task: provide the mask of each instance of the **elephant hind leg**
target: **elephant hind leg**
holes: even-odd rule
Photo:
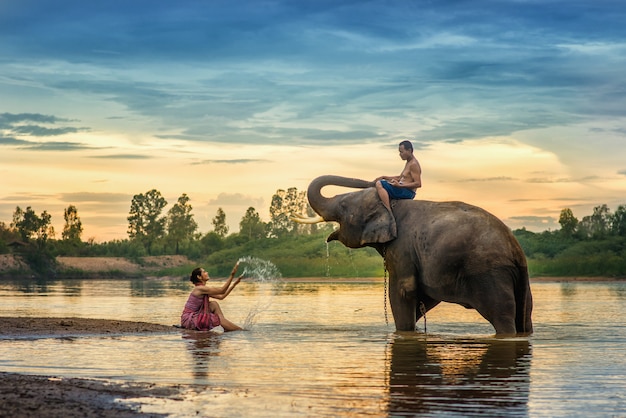
[[[490,322],[495,329],[497,336],[514,336],[517,334],[516,323],[516,310],[517,308],[513,277],[512,278],[509,271],[500,269],[491,271],[479,276],[473,277],[467,280],[468,287],[466,287],[468,298],[471,304],[486,320]]]
[[[477,308],[477,310],[485,319],[491,323],[495,330],[497,336],[513,336],[517,334],[515,319],[515,306],[508,303],[498,303],[497,305],[485,310]]]
[[[491,322],[494,327],[496,331],[496,336],[513,336],[517,335],[514,318],[497,317]]]
[[[499,295],[494,295],[493,299],[487,300],[482,300],[475,304],[474,308],[488,321],[491,323],[495,330],[497,336],[512,336],[516,335],[516,305],[513,295],[506,292]]]

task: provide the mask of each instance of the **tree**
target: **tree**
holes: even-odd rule
[[[581,223],[581,228],[586,235],[597,238],[601,238],[607,235],[610,226],[612,222],[612,217],[610,210],[606,204],[595,207],[592,215],[584,217]]]
[[[284,207],[286,206],[285,200],[286,192],[282,189],[278,189],[272,197],[270,208],[270,221],[268,227],[270,236],[275,237],[280,237],[286,234],[289,230],[289,220],[288,215],[286,215]]]
[[[568,237],[572,237],[576,230],[578,225],[578,219],[574,215],[570,208],[566,208],[561,211],[559,219],[559,223],[561,226],[561,231],[564,236]]]
[[[270,215],[271,219],[269,225],[269,231],[271,236],[276,237],[280,237],[297,230],[297,225],[289,219],[292,215],[301,214],[305,214],[307,209],[306,192],[298,192],[297,188],[291,186],[287,191],[280,189],[273,195],[270,208]]]
[[[175,243],[175,253],[179,255],[179,246],[180,242],[191,241],[198,227],[198,225],[193,218],[192,207],[189,203],[189,198],[186,194],[182,194],[178,199],[177,203],[168,211],[167,223],[168,239]]]
[[[17,231],[20,235],[23,241],[27,241],[28,240],[28,236],[24,234],[22,230],[18,226],[23,219],[24,217],[24,213],[22,209],[18,206],[17,206],[13,214],[12,219],[10,226],[11,229]]]
[[[18,206],[13,215],[13,222],[11,226],[18,231],[23,241],[29,242],[34,238],[36,241],[36,246],[28,246],[24,251],[25,258],[30,267],[39,274],[48,274],[54,272],[56,261],[54,257],[51,253],[47,244],[49,239],[54,237],[54,229],[51,225],[51,215],[44,210],[39,217],[30,206],[24,211]]]
[[[240,229],[240,234],[246,237],[250,240],[262,238],[265,236],[265,224],[261,220],[259,215],[255,208],[249,207],[244,215],[241,220],[239,225]]]
[[[218,208],[216,216],[213,218],[212,223],[214,227],[214,231],[219,237],[223,238],[228,234],[229,228],[226,223],[226,217],[225,213],[221,207]]]
[[[614,213],[612,218],[611,231],[615,234],[619,236],[626,236],[626,205],[620,205]]]
[[[211,254],[220,250],[224,248],[224,239],[215,232],[211,231],[204,236],[200,239],[200,243],[204,254]]]
[[[13,222],[11,226],[19,231],[22,240],[28,242],[34,237],[40,247],[44,246],[49,238],[54,237],[54,229],[51,225],[51,215],[47,213],[47,211],[42,212],[41,216],[38,216],[30,206],[24,212],[18,205],[13,215]]]
[[[163,237],[165,229],[166,218],[160,216],[164,207],[167,205],[167,201],[163,198],[160,192],[155,189],[153,189],[145,194],[135,195],[132,200],[128,219],[129,223],[128,233],[131,240],[136,240],[142,243],[150,255],[152,245],[156,240]]]
[[[12,228],[2,221],[0,221],[0,254],[8,253],[9,251],[8,243],[9,243],[18,239],[16,228]]]
[[[70,205],[64,210],[64,214],[65,224],[62,233],[62,237],[64,240],[71,241],[80,242],[83,229],[81,220],[77,213],[77,209],[74,205]]]

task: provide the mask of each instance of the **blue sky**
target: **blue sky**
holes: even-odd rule
[[[88,236],[100,241],[125,237],[131,196],[156,188],[173,204],[181,193],[188,193],[202,232],[207,232],[219,206],[224,209],[233,232],[248,206],[254,206],[266,221],[271,196],[279,187],[305,189],[311,179],[323,173],[370,179],[382,174],[396,174],[403,168],[396,147],[403,138],[412,140],[424,172],[424,186],[416,197],[429,200],[461,200],[489,209],[512,228],[557,229],[560,210],[569,206],[579,218],[590,214],[595,206],[606,203],[612,209],[626,202],[626,50],[625,7],[618,1],[237,1],[126,1],[4,0],[0,5],[0,218],[9,224],[15,206],[50,212],[60,235],[65,206],[76,204]]]

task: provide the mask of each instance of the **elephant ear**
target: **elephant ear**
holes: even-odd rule
[[[388,210],[381,204],[366,224],[361,237],[361,245],[364,245],[376,243],[385,243],[397,238],[397,230],[396,221],[391,211]]]

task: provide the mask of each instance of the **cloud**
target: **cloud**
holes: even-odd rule
[[[28,202],[49,201],[53,199],[57,201],[55,205],[59,202],[78,205],[85,204],[96,205],[103,205],[124,203],[130,205],[133,195],[121,193],[114,193],[74,192],[68,193],[54,194],[44,194],[24,193],[15,195],[3,196],[1,201],[6,204],[16,205],[22,205],[26,206],[24,202]]]
[[[621,90],[596,88],[620,83],[621,75],[596,75],[614,49],[597,58],[598,63],[579,62],[572,55],[572,48],[563,48],[569,28],[560,21],[547,19],[554,11],[551,5],[493,4],[476,14],[475,5],[458,3],[453,10],[433,3],[425,10],[399,1],[382,8],[379,2],[332,4],[328,2],[312,5],[278,1],[262,8],[253,1],[238,9],[224,1],[213,4],[210,17],[188,4],[153,4],[140,13],[141,7],[70,4],[74,22],[82,22],[62,30],[66,17],[53,7],[44,17],[39,10],[34,17],[51,36],[40,40],[37,31],[4,20],[19,36],[14,35],[22,48],[46,59],[61,57],[61,70],[47,74],[42,86],[66,94],[94,95],[157,123],[147,129],[166,128],[154,136],[187,140],[238,143],[283,143],[287,138],[297,144],[380,142],[405,133],[394,130],[393,121],[412,120],[422,138],[432,141],[458,141],[487,136],[509,135],[515,131],[569,123],[579,119],[589,105],[583,91],[594,91],[598,102],[609,103],[598,95]],[[583,10],[591,28],[602,29],[596,18],[606,6],[600,6],[592,12]],[[434,126],[424,126],[414,115],[435,114]],[[380,126],[371,116],[387,120],[390,126]],[[619,97],[612,98],[613,109],[620,109]],[[576,4],[571,13],[582,13],[582,5]],[[76,32],[80,33],[82,42],[76,42]],[[550,111],[556,104],[562,111]]]
[[[141,154],[112,154],[108,155],[101,155],[89,156],[89,158],[101,159],[105,159],[118,160],[116,159],[125,160],[139,160],[150,159],[155,158],[149,155]]]
[[[523,228],[533,231],[543,231],[560,229],[560,225],[556,217],[550,216],[514,216],[509,218],[503,219],[503,222],[513,230]]]
[[[54,141],[37,143],[35,142],[24,141],[20,149],[25,149],[37,151],[73,151],[91,149],[95,148],[79,143],[69,142]]]
[[[208,203],[208,205],[213,206],[246,206],[259,207],[263,206],[264,198],[256,198],[239,193],[219,193],[215,199],[211,199]]]
[[[550,199],[551,201],[562,202],[577,202],[585,201],[585,199],[581,197],[551,197]],[[512,199],[508,200],[508,202],[515,203],[538,202],[545,202],[545,199],[538,199],[526,198],[524,199]]]
[[[541,177],[530,178],[525,180],[525,182],[530,183],[581,183],[597,181],[606,180],[598,176],[585,176],[587,177],[575,178],[565,177],[561,178]]]
[[[534,108],[545,108],[547,98],[529,86],[550,88],[554,102],[572,94],[554,90],[554,79],[545,80],[560,57],[545,61],[554,47],[537,45],[537,37],[529,47],[515,37],[503,37],[498,22],[509,21],[508,8],[500,7],[489,13],[493,20],[472,13],[473,23],[456,27],[451,23],[473,8],[461,4],[450,17],[450,10],[434,5],[428,16],[440,16],[438,28],[417,9],[399,3],[381,13],[391,22],[380,19],[381,9],[372,5],[353,4],[304,6],[278,2],[263,12],[251,2],[246,10],[235,13],[232,6],[222,3],[214,5],[216,18],[199,18],[190,6],[152,6],[147,12],[152,18],[136,25],[138,8],[126,6],[119,10],[103,6],[74,6],[73,13],[81,17],[89,42],[67,44],[59,56],[83,58],[90,65],[83,71],[57,72],[46,81],[46,86],[64,92],[96,95],[123,106],[132,112],[158,121],[184,140],[247,143],[282,143],[288,137],[301,144],[383,141],[394,135],[366,121],[369,114],[384,115],[388,118],[407,119],[428,109],[439,108],[442,115],[455,115],[460,107],[468,116],[455,118],[440,117],[438,125],[421,131],[427,139],[441,141],[509,134],[517,130],[545,126],[557,119],[567,123],[572,114],[527,110],[530,102]],[[178,80],[166,75],[137,78],[143,72],[132,63],[136,59],[158,68],[164,62],[177,62]],[[93,57],[93,50],[123,52],[128,77],[110,77],[107,70],[120,70],[117,55],[114,61]],[[542,17],[516,6],[516,12],[523,12],[516,22],[522,35]],[[362,44],[379,43],[390,47],[363,52]],[[62,23],[62,16],[54,12],[47,26]],[[287,113],[268,115],[278,105],[286,105]],[[422,45],[410,55],[404,50],[406,45]],[[505,84],[513,89],[506,94],[506,104],[500,89]],[[341,126],[342,130],[323,127],[328,121]],[[440,86],[454,84],[453,96]],[[74,38],[69,35],[56,34],[66,43]],[[106,30],[113,22],[116,28],[116,36]],[[371,18],[380,23],[375,25],[361,23]],[[572,79],[567,85],[578,86],[579,79]],[[178,19],[187,22],[182,29]]]
[[[79,215],[83,221],[90,218],[92,223],[97,224],[101,223],[103,224],[110,223],[103,218],[112,218],[113,225],[120,223],[124,224],[133,198],[133,194],[98,192],[70,192],[66,193],[62,193],[58,196],[58,200],[62,202],[64,207],[71,205],[76,206]]]
[[[264,163],[267,162],[271,162],[270,160],[256,159],[220,159],[216,160],[204,160],[191,163],[194,165],[219,164],[241,164],[256,163],[260,162]]]
[[[90,131],[86,128],[68,127],[70,126],[49,128],[38,124],[55,124],[59,122],[70,122],[71,120],[54,116],[35,113],[23,113],[15,114],[7,112],[0,114],[0,130],[4,130],[7,135],[0,133],[0,145],[16,145],[23,149],[54,151],[71,151],[91,148],[78,143],[60,141],[50,142],[35,142],[16,138],[18,137],[50,137],[63,135],[85,131]]]
[[[4,136],[0,133],[0,146],[5,145],[13,146],[20,145],[25,145],[30,143],[30,142],[14,138],[15,137],[10,137]]]
[[[2,197],[2,203],[8,203],[27,206],[28,205],[24,205],[24,202],[41,201],[46,201],[56,196],[49,194],[22,193],[22,194],[11,195]]]
[[[63,193],[58,196],[62,201],[78,203],[119,203],[121,202],[130,203],[132,196],[124,193],[107,193],[99,192],[101,193],[87,192],[73,192],[69,193]]]
[[[74,133],[82,131],[87,131],[87,129],[83,129],[71,127],[55,128],[48,128],[40,126],[28,125],[18,126],[12,127],[11,131],[15,134],[20,135],[26,135],[42,137],[45,136],[55,136],[62,135],[70,133]]]
[[[511,177],[505,176],[497,176],[499,177],[480,178],[462,179],[457,182],[484,182],[503,181],[516,181],[517,179]]]
[[[5,129],[10,128],[16,124],[24,122],[31,122],[53,124],[59,122],[66,122],[71,121],[68,119],[60,118],[50,115],[46,115],[35,113],[26,113],[14,114],[5,112],[0,114],[0,129]]]

